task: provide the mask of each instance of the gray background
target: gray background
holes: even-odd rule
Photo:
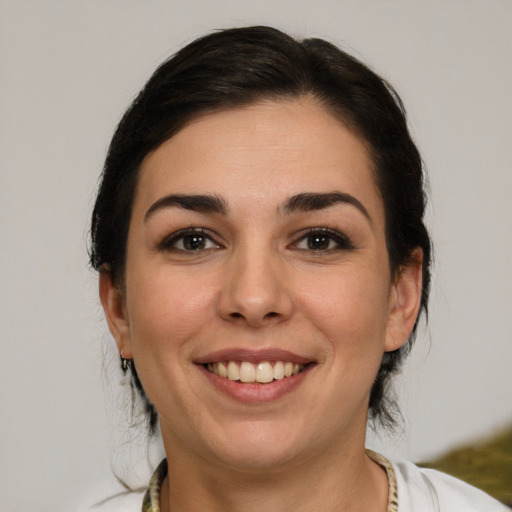
[[[108,481],[111,452],[119,467],[124,456],[122,444],[130,434],[122,431],[123,407],[118,405],[119,375],[110,363],[111,343],[97,298],[95,274],[88,270],[85,243],[95,188],[110,137],[121,114],[158,63],[181,46],[213,28],[253,24],[270,24],[299,36],[322,36],[344,47],[382,73],[401,93],[409,113],[411,126],[430,173],[432,206],[428,218],[436,245],[436,263],[429,328],[421,330],[416,349],[398,386],[402,399],[406,427],[400,435],[370,440],[370,444],[387,454],[421,460],[464,442],[480,439],[512,421],[512,275],[511,266],[512,244],[512,2],[505,0],[407,0],[167,1],[121,0],[56,1],[0,0],[0,511],[67,511],[77,509],[80,497]]]

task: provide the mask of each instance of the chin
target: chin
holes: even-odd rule
[[[218,441],[213,449],[213,455],[225,464],[236,470],[253,472],[275,470],[285,467],[303,457],[309,443],[300,442],[292,432],[278,425],[267,422],[245,422],[233,428],[224,430],[223,439]]]

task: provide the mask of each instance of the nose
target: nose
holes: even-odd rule
[[[293,302],[286,281],[285,263],[271,251],[241,250],[230,260],[226,279],[223,285],[220,301],[220,314],[223,319],[232,322],[238,322],[254,328],[281,322],[288,319],[291,315],[293,310]]]

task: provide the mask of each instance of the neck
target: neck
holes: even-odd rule
[[[326,452],[304,461],[286,464],[286,466],[258,471],[246,471],[222,465],[215,465],[204,463],[190,465],[190,459],[175,451],[166,451],[174,455],[169,460],[169,472],[162,487],[161,512],[190,512],[200,510],[212,512],[260,512],[267,509],[276,512],[303,512],[320,509],[325,512],[347,512],[364,510],[370,512],[385,512],[387,508],[388,485],[385,471],[367,456],[362,443],[356,447],[352,445],[341,452],[331,446]]]

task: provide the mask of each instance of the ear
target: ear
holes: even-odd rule
[[[421,303],[422,287],[422,272],[423,252],[421,248],[416,248],[411,255],[410,262],[403,267],[391,287],[389,303],[389,310],[384,351],[395,351],[406,343],[411,333],[417,318]]]
[[[113,280],[112,273],[107,269],[101,269],[99,279],[99,294],[111,334],[114,338],[118,349],[122,357],[129,359],[133,357],[131,344],[129,323],[125,303],[124,296],[115,284]]]

